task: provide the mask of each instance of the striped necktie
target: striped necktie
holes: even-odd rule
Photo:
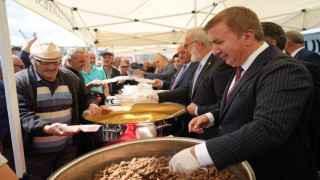
[[[243,69],[240,65],[237,69],[235,80],[234,84],[232,88],[227,95],[227,102],[228,100],[230,95],[236,86],[241,76]]]
[[[173,90],[176,86],[179,81],[185,72],[186,70],[186,64],[184,64],[178,75],[175,79],[173,84],[170,89],[171,90]]]

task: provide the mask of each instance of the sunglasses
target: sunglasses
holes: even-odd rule
[[[195,40],[189,43],[185,44],[184,43],[184,48],[187,49],[188,49],[188,46],[193,43],[197,41],[198,40]]]
[[[129,68],[129,66],[121,66],[121,68]]]

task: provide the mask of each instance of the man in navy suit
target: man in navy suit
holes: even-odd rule
[[[313,96],[312,78],[307,70],[302,64],[278,50],[273,46],[269,46],[263,40],[263,31],[257,15],[249,9],[244,7],[230,7],[217,14],[206,24],[205,29],[209,34],[213,47],[213,53],[225,59],[227,64],[237,68],[237,72],[231,78],[225,90],[221,103],[220,109],[211,111],[211,117],[207,114],[194,118],[189,124],[189,131],[200,133],[208,126],[212,125],[218,128],[218,136],[198,145],[185,149],[174,155],[169,164],[171,170],[189,174],[202,165],[213,164],[220,170],[230,165],[247,160],[253,168],[256,178],[260,180],[281,179],[319,179],[315,165],[314,155],[311,151],[310,142],[306,134]]]
[[[306,61],[316,64],[320,69],[320,56],[318,53],[311,51],[310,51],[305,48],[304,47],[304,38],[302,34],[298,31],[292,30],[293,31],[288,31],[285,33],[287,41],[286,40],[285,50],[293,57]]]
[[[307,68],[310,73],[312,77],[314,89],[314,96],[312,106],[311,114],[309,122],[308,129],[307,133],[310,139],[311,143],[312,150],[316,155],[316,159],[318,170],[320,169],[320,146],[319,139],[320,131],[319,133],[320,125],[320,113],[319,109],[320,105],[320,71],[318,67],[314,64],[303,60],[297,59],[297,60],[301,63]],[[278,25],[274,23],[270,22],[261,22],[262,25],[264,33],[264,39],[268,44],[272,44],[280,50],[283,51],[284,48],[286,43],[286,38],[284,30]]]
[[[162,81],[159,79],[155,79],[155,83],[152,85],[155,87],[160,87],[160,89],[167,90],[173,90],[184,86],[188,84],[192,77],[193,72],[198,63],[199,62],[191,62],[191,56],[189,52],[186,52],[185,47],[184,49],[184,44],[180,44],[178,47],[178,53],[179,57],[182,62],[182,63],[179,67],[174,77],[172,82],[165,81],[167,80]],[[184,104],[187,105],[189,104]]]

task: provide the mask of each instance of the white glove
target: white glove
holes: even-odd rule
[[[159,101],[159,97],[158,97],[157,93],[149,93],[151,94],[147,94],[146,97],[146,102],[153,103],[158,102]]]
[[[190,151],[191,148],[188,148],[181,151],[173,156],[169,163],[169,167],[170,171],[184,173],[188,175],[192,174],[194,171],[200,167],[200,165],[197,159],[193,157]]]

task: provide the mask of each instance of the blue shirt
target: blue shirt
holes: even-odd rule
[[[92,69],[91,68],[90,74],[86,73],[85,71],[81,71],[81,73],[84,79],[85,83],[86,84],[87,84],[93,81],[94,80],[107,80],[106,75],[103,69],[95,67],[95,66],[90,65]],[[98,87],[94,87],[90,90],[95,91],[102,93],[103,93],[103,91],[102,86]]]
[[[0,141],[2,141],[6,143],[11,143],[10,128],[9,124],[7,108],[6,104],[6,100],[4,86],[4,84],[1,80],[0,83]]]

